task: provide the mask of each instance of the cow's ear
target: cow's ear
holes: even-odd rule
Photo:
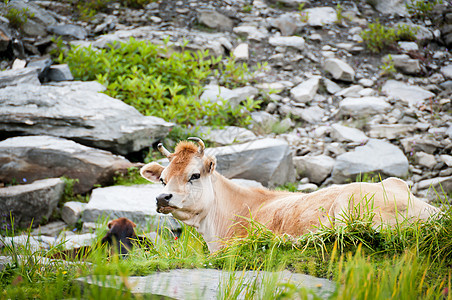
[[[164,169],[164,167],[159,164],[155,162],[154,162],[147,164],[140,169],[140,172],[141,176],[148,180],[152,182],[159,182],[161,174]]]
[[[216,162],[216,158],[212,156],[207,156],[204,162],[204,169],[206,173],[213,173],[214,169],[215,171]]]
[[[113,226],[115,222],[115,220],[112,220],[108,222],[107,225],[107,226],[110,230],[112,226]]]

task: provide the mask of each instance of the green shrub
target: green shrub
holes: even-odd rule
[[[142,8],[146,5],[152,2],[156,2],[156,0],[120,0],[120,3],[124,6],[134,8]]]
[[[367,29],[361,32],[361,36],[364,42],[371,52],[378,53],[389,47],[394,47],[396,42],[400,40],[415,40],[415,29],[407,25],[398,25],[396,29],[389,28],[381,24],[377,18],[376,23],[370,23]]]
[[[75,8],[76,16],[78,19],[85,20],[89,20],[93,17],[99,12],[105,11],[108,5],[112,1],[108,0],[72,0],[72,4]]]
[[[7,6],[6,11],[5,17],[9,20],[10,24],[13,28],[20,29],[28,20],[29,15],[28,12],[28,8],[21,9],[21,10],[11,7]]]
[[[208,51],[191,52],[187,51],[177,52],[166,46],[158,46],[145,41],[138,41],[131,39],[126,43],[116,44],[101,50],[89,48],[73,47],[65,53],[61,51],[57,59],[62,63],[68,63],[76,79],[81,80],[96,80],[103,84],[107,87],[107,94],[135,107],[143,114],[156,116],[179,124],[192,125],[215,125],[220,126],[232,124],[248,124],[251,120],[249,112],[259,107],[260,102],[249,99],[240,105],[233,107],[225,101],[215,102],[204,102],[199,99],[202,92],[202,87],[208,76],[212,76],[212,69],[216,67],[216,74],[226,85],[233,86],[245,83],[250,80],[250,73],[246,64],[236,64],[234,60],[230,60],[225,64],[219,63],[221,58],[214,58],[209,56]]]
[[[424,19],[429,17],[434,8],[437,4],[441,4],[444,2],[441,0],[410,0],[405,3],[407,10],[411,17],[420,19],[424,20]]]
[[[380,66],[381,71],[382,69],[381,75],[391,77],[396,73],[395,65],[391,55],[388,55],[387,59],[384,60],[383,65]]]

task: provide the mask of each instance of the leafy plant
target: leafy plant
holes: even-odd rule
[[[129,42],[118,45],[110,45],[107,49],[97,50],[90,48],[71,48],[66,54],[61,53],[56,60],[68,63],[75,77],[80,80],[96,80],[107,86],[107,94],[135,107],[143,114],[157,116],[169,121],[187,125],[213,125],[220,126],[232,124],[248,124],[250,120],[249,112],[259,107],[260,101],[248,100],[237,106],[231,106],[225,101],[216,102],[202,101],[199,98],[202,92],[202,84],[212,72],[212,68],[217,67],[217,75],[225,84],[234,85],[243,84],[250,79],[247,64],[236,64],[234,60],[230,59],[224,64],[220,64],[221,58],[210,57],[208,51],[191,52],[187,51],[177,52],[166,46],[158,46],[145,41],[137,41],[131,38]]]
[[[28,17],[33,17],[33,14],[29,14],[29,8],[17,9],[8,5],[6,7],[6,12],[5,16],[9,21],[11,26],[17,29],[19,29],[28,21]]]
[[[396,73],[395,65],[391,55],[389,54],[387,58],[388,59],[384,59],[383,63],[384,64],[380,66],[380,68],[382,71],[381,75],[391,77]]]
[[[370,23],[367,29],[361,32],[361,36],[364,42],[371,52],[378,53],[389,47],[394,47],[396,42],[400,40],[415,40],[415,30],[410,27],[406,25],[399,25],[396,29],[387,27],[381,24],[377,18],[376,23]]]
[[[134,8],[142,8],[147,4],[158,1],[156,0],[120,0],[120,3],[124,6]]]
[[[252,10],[253,6],[249,4],[248,5],[244,5],[242,8],[242,12],[245,13],[250,13]]]
[[[407,10],[411,17],[421,19],[423,20],[429,17],[435,6],[439,4],[442,4],[444,2],[441,0],[408,0],[410,1],[406,1],[405,5],[407,9]]]

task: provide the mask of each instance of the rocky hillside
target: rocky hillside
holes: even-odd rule
[[[229,177],[253,180],[270,187],[296,182],[297,190],[308,191],[336,183],[390,176],[405,178],[417,196],[428,201],[438,198],[431,187],[448,194],[452,193],[452,54],[452,4],[448,1],[377,1],[239,0],[209,1],[192,0],[176,1],[104,1],[104,5],[95,8],[96,1],[31,1],[13,0],[1,5],[0,30],[0,54],[3,59],[0,65],[0,152],[0,180],[4,186],[0,192],[0,207],[16,213],[39,204],[35,201],[14,207],[8,201],[16,196],[21,183],[30,194],[30,183],[41,179],[64,176],[78,180],[73,187],[77,193],[88,193],[94,186],[111,184],[116,171],[124,172],[136,164],[129,162],[140,152],[163,140],[170,148],[175,142],[175,135],[167,136],[174,126],[198,135],[217,147],[209,150],[217,156],[220,171]],[[198,120],[195,124],[178,124],[178,119],[162,119],[156,110],[146,113],[116,98],[98,82],[74,80],[74,74],[83,74],[83,70],[73,70],[54,54],[65,54],[68,46],[90,47],[97,53],[117,42],[128,42],[132,38],[170,47],[174,51],[209,50],[208,55],[237,63],[231,70],[246,63],[248,70],[239,84],[230,85],[211,74],[201,81],[205,88],[195,100],[241,108],[250,99],[260,102],[260,109],[250,109],[251,123],[219,128],[209,121]],[[53,189],[56,200],[47,199],[44,206],[56,207],[62,193],[61,182],[38,182],[37,190]],[[48,219],[53,209],[45,209],[39,218]],[[31,216],[24,214],[21,224],[29,224]],[[69,209],[79,216],[83,208]],[[133,75],[132,65],[125,72]]]

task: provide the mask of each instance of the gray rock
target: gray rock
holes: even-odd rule
[[[288,81],[276,81],[278,82],[264,83],[256,85],[256,87],[266,92],[274,91],[275,92],[279,94],[288,88],[290,88],[294,85],[292,82]]]
[[[297,191],[304,192],[312,192],[317,190],[318,188],[319,187],[315,184],[311,183],[306,183],[304,184],[299,184],[297,187]]]
[[[54,65],[50,67],[49,71],[47,76],[50,81],[72,81],[74,78],[68,65],[66,64],[63,64],[59,65]]]
[[[246,299],[245,291],[249,290],[249,285],[255,285],[260,286],[267,282],[275,280],[278,283],[285,283],[292,284],[297,288],[303,287],[315,291],[318,297],[323,298],[327,298],[331,296],[335,289],[335,284],[327,279],[323,279],[303,274],[295,273],[285,270],[281,272],[273,273],[270,272],[242,271],[231,272],[213,269],[176,269],[166,272],[157,272],[151,275],[145,276],[133,276],[126,279],[119,276],[101,275],[77,278],[76,282],[83,286],[91,289],[95,287],[114,288],[122,291],[124,285],[123,280],[127,280],[130,285],[130,292],[134,295],[147,298],[153,296],[175,299],[217,299],[225,285],[228,284],[243,292],[237,295],[236,299]],[[257,291],[256,298],[266,298]]]
[[[280,15],[278,18],[270,19],[269,22],[273,27],[278,28],[283,36],[291,36],[300,31],[301,29],[304,25],[300,20],[300,15],[297,13],[287,13]]]
[[[249,58],[249,47],[247,43],[240,43],[233,51],[233,57],[238,60],[243,60],[247,61]]]
[[[256,26],[248,25],[242,25],[240,26],[234,27],[233,32],[240,36],[244,36],[250,40],[258,41],[262,41],[263,39],[267,38],[268,34],[268,31],[264,28],[259,28],[259,30]]]
[[[370,3],[374,6],[377,11],[385,15],[394,15],[407,16],[408,12],[405,5],[405,0],[378,0],[376,1],[371,1]]]
[[[46,26],[48,26],[56,24],[57,22],[53,16],[48,12],[44,9],[42,8],[38,5],[32,2],[27,2],[20,0],[11,0],[13,1],[9,1],[8,5],[20,11],[27,10],[27,15],[30,17],[28,18]]]
[[[441,162],[442,160],[448,167],[452,167],[452,156],[450,155],[442,154],[444,155],[440,155]]]
[[[396,24],[395,24],[394,28],[396,28],[400,26],[410,28],[415,34],[415,38],[417,43],[424,44],[431,41],[435,38],[434,37],[433,33],[427,27],[415,24],[409,23],[400,22]]]
[[[401,55],[397,55],[385,56],[382,60],[383,62],[387,62],[391,60],[393,61],[395,68],[403,73],[407,74],[412,75],[420,74],[422,70],[419,59],[413,59],[409,56],[405,54],[399,54]]]
[[[264,111],[256,111],[251,113],[251,116],[253,125],[259,129],[266,129],[271,128],[274,124],[278,122],[278,118]]]
[[[228,126],[223,129],[212,129],[209,127],[201,127],[199,131],[203,139],[211,141],[217,144],[224,145],[229,145],[235,143],[240,143],[247,142],[253,140],[257,138],[255,134],[251,131],[244,128],[232,126]]]
[[[437,163],[437,162],[434,155],[423,152],[416,152],[414,155],[415,162],[420,165],[429,169],[432,169]]]
[[[17,236],[9,237],[0,237],[0,248],[6,246],[10,246],[15,245],[15,247],[21,246],[29,251],[34,252],[38,251],[47,250],[51,247],[55,245],[55,237],[39,236],[31,236],[27,234]],[[18,257],[19,261],[22,258]]]
[[[452,191],[452,176],[447,176],[449,177],[438,177],[430,179],[423,180],[418,183],[418,187],[419,189],[423,189],[434,188],[441,195],[443,190],[447,193]]]
[[[317,104],[313,106],[308,107],[310,108],[303,109],[299,108],[293,109],[289,112],[293,115],[299,117],[303,120],[311,124],[316,124],[322,121],[322,120],[326,113],[324,109],[320,108]]]
[[[325,25],[333,24],[338,21],[337,20],[337,15],[335,10],[331,7],[317,7],[313,8],[310,8],[303,11],[307,13],[308,18],[307,23],[311,26],[319,26],[321,27]]]
[[[441,72],[444,76],[444,77],[448,79],[452,79],[452,64],[450,64],[441,68]]]
[[[93,245],[96,241],[96,234],[94,233],[85,233],[85,234],[63,235],[59,236],[57,240],[55,242],[56,245],[61,245],[61,247],[65,250],[67,250],[79,248]]]
[[[28,68],[32,68],[36,67],[39,69],[39,73],[38,77],[41,83],[42,82],[47,82],[48,80],[47,75],[50,68],[53,62],[51,58],[47,57],[40,57],[40,58],[30,61],[27,65]]]
[[[351,85],[351,86],[341,90],[339,92],[335,93],[335,96],[350,97],[361,97],[360,93],[363,89],[364,88],[360,85]]]
[[[360,98],[346,98],[339,103],[340,113],[344,115],[349,114],[357,116],[368,115],[383,113],[389,111],[391,107],[389,103],[387,103],[384,97],[364,97]]]
[[[417,127],[417,126],[413,125],[403,124],[378,124],[376,125],[371,125],[368,133],[370,137],[375,138],[384,138],[393,139],[401,137],[406,136],[408,133],[416,131]]]
[[[299,176],[304,176],[308,177],[310,181],[320,185],[331,173],[333,169],[335,163],[334,159],[328,156],[324,155],[319,155],[317,156],[298,156],[293,159],[296,170]]]
[[[5,182],[10,182],[14,179],[21,184],[25,180],[29,182],[44,178],[65,176],[69,178],[79,179],[73,187],[75,193],[85,193],[89,191],[96,185],[111,184],[117,172],[126,172],[128,168],[133,166],[128,160],[123,157],[114,155],[106,151],[84,146],[72,141],[60,138],[48,136],[26,136],[10,138],[0,142],[0,181]]]
[[[76,224],[79,219],[81,218],[81,215],[87,204],[82,202],[70,201],[71,202],[66,202],[61,210],[61,217],[65,223],[72,226]]]
[[[82,27],[77,25],[69,24],[64,24],[62,25],[55,25],[47,27],[47,30],[51,33],[61,36],[69,37],[74,39],[83,40],[87,38],[88,33],[85,28]]]
[[[404,51],[408,52],[409,51],[418,51],[419,49],[419,47],[417,43],[415,42],[405,42],[402,41],[398,42],[399,47]]]
[[[0,211],[6,212],[10,212],[14,219],[14,226],[27,227],[31,224],[34,226],[38,225],[46,221],[50,216],[57,205],[63,194],[64,188],[64,181],[58,178],[52,178],[35,181],[34,183],[22,185],[18,185],[0,188]]]
[[[223,87],[216,85],[207,85],[204,91],[200,98],[201,101],[206,101],[213,102],[222,103],[222,100],[226,100],[232,107],[236,107],[243,101],[250,97],[252,98],[258,94],[258,90],[251,86],[246,86],[241,88],[233,89],[233,90]]]
[[[173,229],[180,228],[179,224],[169,215],[157,213],[156,208],[156,198],[161,192],[163,188],[160,184],[148,184],[144,185],[124,186],[114,186],[94,189],[89,202],[84,209],[82,216],[82,222],[97,222],[102,218],[115,219],[121,217],[126,217],[144,228],[148,226],[153,230],[160,226],[169,226]]]
[[[356,147],[354,151],[348,152],[338,156],[333,171],[332,176],[334,183],[342,183],[350,178],[354,179],[358,175],[371,172],[381,173],[382,177],[389,176],[404,177],[408,172],[409,163],[407,159],[401,150],[397,147],[387,142],[380,140],[370,139],[365,146]]]
[[[345,62],[339,59],[335,58],[330,58],[326,60],[325,59],[324,67],[323,65],[324,70],[328,72],[332,75],[334,79],[339,80],[351,82],[354,81],[355,72],[352,67]]]
[[[254,180],[241,179],[235,178],[237,179],[231,179],[233,182],[245,187],[262,188],[264,187],[261,183]]]
[[[119,100],[110,97],[104,94],[90,91],[91,85],[86,83],[75,83],[62,86],[47,86],[21,85],[0,89],[0,130],[3,134],[28,135],[35,135],[44,134],[68,138],[89,146],[105,149],[122,154],[138,151],[153,144],[157,140],[167,135],[173,125],[157,117],[141,115],[136,109]]]
[[[22,25],[22,28],[21,28],[25,35],[36,37],[40,37],[48,35],[47,34],[46,26],[31,19],[28,19],[26,23]]]
[[[334,82],[326,78],[322,78],[323,85],[324,85],[328,93],[332,94],[336,94],[338,92],[342,90],[342,88]]]
[[[435,94],[429,91],[423,89],[417,86],[410,85],[406,83],[394,80],[389,80],[382,86],[382,92],[388,96],[402,101],[410,105],[416,105],[422,103],[424,100],[435,96]]]
[[[295,173],[292,158],[292,154],[288,145],[285,141],[277,139],[266,138],[259,140],[253,141],[246,143],[222,147],[205,149],[207,154],[216,156],[217,162],[217,171],[229,178],[239,178],[255,180],[262,183],[265,186],[273,187],[288,182],[293,182],[295,179]]]
[[[17,70],[12,70],[0,71],[0,89],[9,86],[14,86],[23,84],[40,85],[39,77],[39,68],[35,67],[26,68]]]
[[[331,137],[335,140],[341,142],[346,142],[365,143],[368,141],[368,137],[360,130],[355,128],[348,127],[337,123],[331,126]]]
[[[12,35],[10,31],[6,25],[4,24],[0,24],[0,52],[3,52],[7,50],[12,41]]]
[[[233,27],[233,21],[228,17],[216,11],[210,10],[203,10],[199,12],[198,13],[198,22],[210,28],[215,29],[222,31],[232,31]]]
[[[276,37],[270,37],[269,40],[270,45],[277,47],[289,47],[294,48],[299,50],[303,50],[305,47],[305,41],[302,37],[296,36],[283,36],[279,37],[275,36]]]
[[[320,80],[321,76],[315,76],[303,82],[291,89],[290,93],[293,99],[298,102],[304,103],[312,101],[317,92],[319,85]]]
[[[41,235],[53,237],[58,236],[61,232],[67,228],[67,226],[64,222],[60,221],[54,221],[56,222],[52,222],[45,225],[41,225],[34,229],[33,230],[30,234],[35,236],[37,235]]]
[[[433,138],[429,136],[421,135],[414,135],[414,136],[402,139],[401,143],[404,149],[405,153],[412,153],[411,155],[418,151],[423,151],[432,154],[438,149],[442,147],[440,143]]]
[[[275,5],[281,5],[289,7],[298,8],[300,4],[304,4],[309,3],[309,0],[266,0],[269,2]],[[256,2],[258,1],[253,1]]]
[[[5,256],[0,256],[0,272],[2,272],[9,266],[13,266],[13,261],[11,257]]]

